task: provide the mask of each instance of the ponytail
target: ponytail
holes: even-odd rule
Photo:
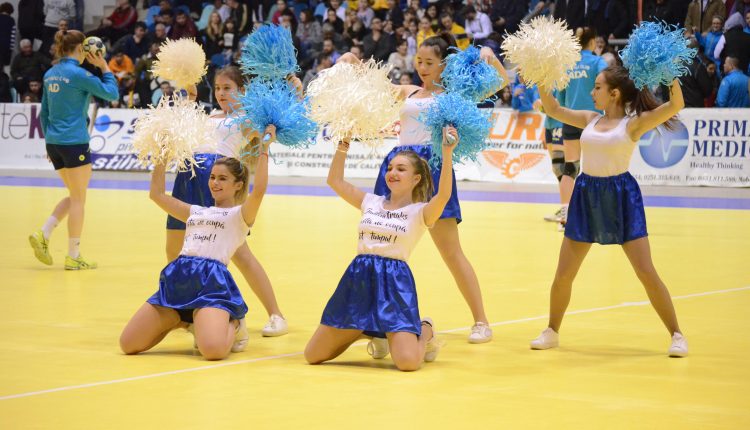
[[[82,32],[75,30],[60,30],[55,33],[54,39],[55,45],[55,57],[60,58],[68,55],[72,53],[78,45],[82,44],[86,36]]]

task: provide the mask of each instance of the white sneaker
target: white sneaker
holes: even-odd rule
[[[431,318],[426,317],[422,319],[422,324],[428,324],[432,329],[432,338],[427,341],[425,350],[424,359],[425,362],[434,362],[437,356],[442,345],[440,341],[437,337],[437,333],[433,322]]]
[[[686,340],[684,336],[679,332],[675,332],[671,339],[671,345],[668,351],[668,355],[671,357],[686,357],[688,354],[688,345]]]
[[[236,329],[235,340],[230,351],[235,352],[241,352],[245,350],[249,339],[249,334],[246,326],[246,322],[245,318],[239,319],[239,324]]]
[[[555,213],[550,215],[544,216],[544,220],[550,222],[560,222],[562,219],[562,212],[565,206],[561,206]]]
[[[543,350],[558,347],[559,345],[559,334],[552,329],[548,327],[535,339],[530,342],[530,348],[536,350]]]
[[[471,327],[471,332],[468,338],[469,343],[475,344],[479,344],[488,342],[492,340],[492,330],[488,324],[483,322],[478,322]]]
[[[287,321],[279,315],[272,314],[269,319],[269,320],[262,330],[262,335],[265,337],[273,337],[285,335],[289,332]]]
[[[389,346],[387,338],[381,338],[373,337],[367,345],[367,350],[368,354],[372,356],[372,358],[377,359],[382,359],[386,357],[389,353]]]
[[[565,225],[563,223],[559,222],[557,224],[557,231],[560,232],[564,232],[565,230]]]

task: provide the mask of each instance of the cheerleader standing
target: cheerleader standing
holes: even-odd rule
[[[214,204],[209,187],[209,176],[213,165],[216,160],[223,157],[231,157],[250,161],[250,157],[243,157],[243,152],[253,153],[253,148],[247,149],[248,142],[258,137],[257,134],[243,135],[236,126],[231,127],[227,125],[229,112],[233,110],[233,104],[237,102],[234,96],[244,85],[242,74],[238,68],[229,66],[216,72],[214,79],[214,93],[221,110],[211,115],[210,119],[216,126],[217,146],[209,145],[196,150],[195,159],[201,163],[195,170],[195,176],[190,172],[179,172],[176,176],[172,195],[183,202],[204,206],[210,206]],[[262,266],[245,243],[240,246],[232,257],[232,261],[239,269],[255,294],[261,302],[269,316],[269,320],[262,330],[263,336],[280,336],[288,333],[288,326],[278,305],[270,280]],[[167,238],[166,249],[168,262],[178,257],[185,237],[185,224],[170,215],[167,220]]]
[[[648,90],[638,90],[623,66],[611,66],[598,74],[591,94],[596,108],[605,114],[592,111],[563,108],[547,90],[542,88],[540,93],[546,114],[567,124],[582,129],[581,146],[584,162],[581,175],[576,179],[570,203],[567,221],[557,269],[551,291],[549,325],[531,344],[531,349],[547,349],[559,346],[559,329],[570,299],[573,281],[592,243],[621,245],[639,279],[645,288],[651,303],[672,337],[668,353],[671,357],[685,357],[688,353],[688,347],[679,327],[670,294],[654,268],[648,239],[643,201],[638,184],[627,170],[635,147],[643,134],[660,125],[668,122],[685,106],[678,80],[672,82],[670,101],[659,107]]]
[[[247,194],[249,172],[246,166],[235,158],[223,158],[215,161],[210,174],[210,192],[216,206],[203,207],[186,203],[165,193],[165,167],[157,164],[152,175],[150,197],[158,205],[173,217],[186,223],[185,241],[179,256],[161,271],[159,289],[136,313],[127,324],[120,338],[121,350],[127,354],[135,354],[148,350],[157,344],[172,330],[193,324],[197,348],[206,360],[224,359],[229,353],[243,351],[249,338],[244,323],[247,307],[227,267],[227,263],[241,245],[246,243],[247,232],[254,222],[268,183],[268,148],[264,144],[257,167],[252,192]],[[265,131],[275,138],[275,129],[271,126]]]
[[[415,57],[416,69],[425,86],[398,85],[400,96],[405,100],[400,117],[399,145],[387,155],[381,166],[374,190],[375,194],[388,197],[389,193],[386,181],[386,172],[393,158],[400,152],[408,149],[415,152],[424,159],[429,160],[432,154],[431,145],[431,131],[417,118],[432,104],[435,95],[443,91],[441,84],[441,74],[445,67],[444,61],[449,53],[449,48],[456,45],[451,35],[444,34],[426,39],[420,46]],[[451,192],[449,200],[440,218],[429,231],[432,239],[453,276],[472,313],[475,322],[468,339],[470,343],[480,343],[489,342],[493,337],[484,308],[479,282],[472,265],[464,254],[461,246],[457,227],[462,219],[454,175],[451,175]],[[481,58],[493,66],[507,84],[508,78],[505,70],[490,48],[481,48]],[[438,166],[431,172],[437,189],[442,179],[442,167]],[[388,350],[381,350],[387,345],[375,343],[373,356],[377,358],[386,355]],[[339,59],[350,62],[359,62],[352,54],[346,54]]]
[[[419,370],[423,362],[435,361],[439,348],[432,321],[428,318],[420,319],[415,283],[407,259],[423,233],[437,221],[450,197],[452,173],[452,152],[456,144],[446,145],[446,135],[457,138],[455,129],[447,128],[444,132],[442,155],[446,168],[442,170],[440,179],[443,184],[433,198],[432,178],[426,161],[413,151],[405,150],[395,155],[387,166],[386,181],[390,193],[388,197],[366,193],[345,181],[343,175],[348,143],[341,143],[334,156],[328,176],[328,184],[347,202],[361,210],[362,216],[359,226],[358,254],[346,270],[336,290],[324,310],[320,325],[305,348],[305,359],[312,364],[318,364],[336,358],[362,335],[386,338],[396,367],[403,371]]]

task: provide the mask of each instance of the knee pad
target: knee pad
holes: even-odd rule
[[[564,151],[555,150],[551,152],[552,170],[559,182],[562,178],[563,174],[563,166],[565,162],[564,155]]]
[[[568,176],[574,179],[577,177],[580,169],[580,159],[575,161],[569,162],[566,161],[563,166],[563,175]]]

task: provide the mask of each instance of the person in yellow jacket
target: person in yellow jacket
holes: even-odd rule
[[[417,48],[427,39],[431,37],[435,36],[435,32],[432,30],[431,21],[427,16],[423,16],[419,22],[419,29],[416,36]]]
[[[451,34],[455,38],[458,49],[465,50],[470,44],[470,40],[464,28],[454,22],[452,16],[448,13],[444,12],[440,17],[440,21],[442,26],[443,31]]]

